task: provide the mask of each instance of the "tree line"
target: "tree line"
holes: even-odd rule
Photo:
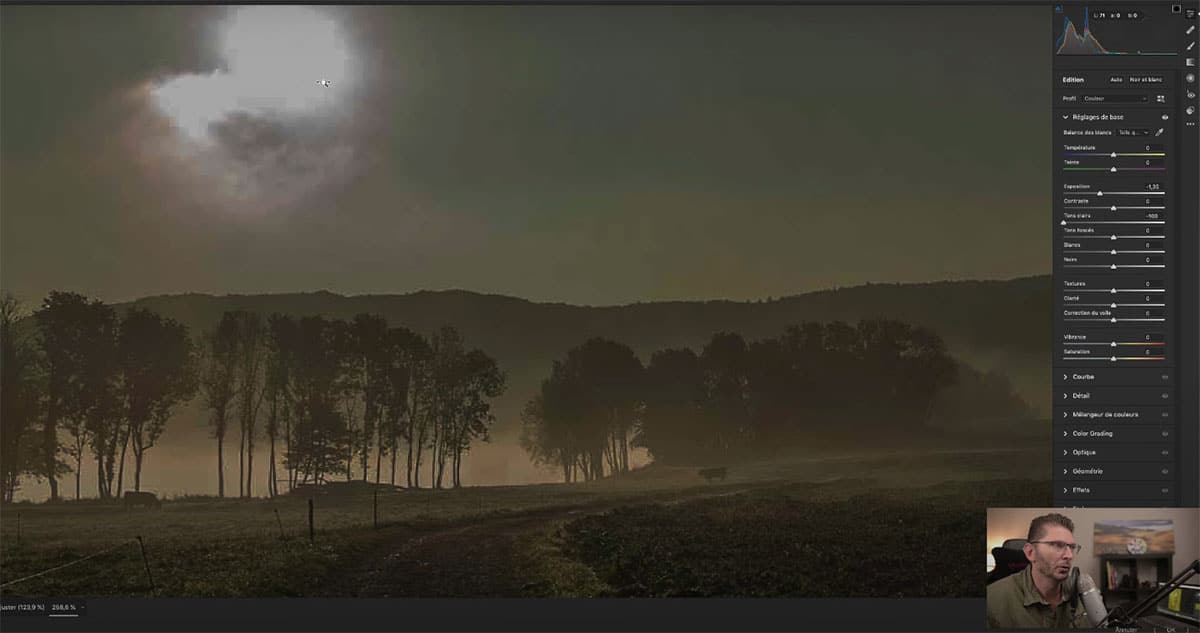
[[[524,409],[521,442],[534,461],[560,470],[565,481],[589,480],[629,470],[629,447],[645,447],[656,463],[695,464],[758,453],[840,429],[900,431],[920,429],[936,419],[957,420],[981,415],[1023,417],[1033,413],[1001,374],[979,372],[953,359],[937,333],[894,320],[868,319],[855,324],[809,322],[786,328],[781,336],[748,342],[739,333],[715,333],[698,354],[689,348],[656,350],[645,367],[629,346],[601,338],[589,339],[552,364],[550,374]]]
[[[403,483],[409,487],[421,487],[422,467],[428,467],[428,484],[433,488],[460,487],[463,458],[474,441],[486,441],[495,419],[489,401],[503,393],[506,380],[495,360],[479,349],[466,350],[461,335],[453,327],[443,327],[428,339],[403,327],[390,327],[382,317],[360,313],[350,322],[315,316],[296,318],[275,313],[264,319],[255,312],[225,312],[215,329],[202,338],[200,388],[202,405],[207,409],[218,451],[218,492],[224,496],[223,448],[228,435],[234,434],[238,443],[238,496],[253,495],[254,440],[265,435],[268,446],[267,494],[279,495],[281,477],[289,487],[324,483],[336,477],[381,483],[386,458],[388,483],[396,485],[399,457],[403,455]]]
[[[51,501],[63,498],[59,479],[73,474],[77,499],[85,457],[95,462],[99,498],[119,497],[126,485],[126,465],[131,462],[131,488],[139,491],[145,457],[180,407],[196,400],[206,413],[217,450],[218,494],[225,497],[226,441],[237,440],[238,496],[253,496],[256,442],[268,442],[267,494],[281,494],[281,478],[291,487],[328,482],[335,477],[382,480],[386,459],[389,483],[396,484],[398,456],[403,455],[403,483],[420,488],[423,467],[431,487],[460,486],[462,461],[473,442],[487,439],[495,419],[489,401],[504,392],[505,378],[495,360],[479,349],[467,350],[457,330],[446,326],[427,338],[402,327],[390,327],[382,317],[360,313],[351,321],[234,311],[225,312],[214,327],[193,339],[185,325],[145,309],[133,307],[119,316],[113,307],[76,293],[54,291],[32,315],[32,328],[22,320],[28,315],[10,294],[0,299],[0,479],[2,500],[12,501],[24,476],[49,483]]]

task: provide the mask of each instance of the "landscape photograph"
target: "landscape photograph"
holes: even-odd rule
[[[1175,533],[1173,520],[1107,520],[1095,522],[1093,542],[1097,555],[1121,555],[1141,553],[1158,554],[1175,552]]]
[[[969,7],[702,6],[2,6],[0,20],[0,596],[33,598],[532,597],[983,597],[986,577],[986,508],[1049,506],[1051,312],[1049,182],[1044,146],[1049,79],[1040,12]]]

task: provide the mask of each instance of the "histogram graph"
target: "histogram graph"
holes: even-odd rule
[[[1177,52],[1158,50],[1143,50],[1134,46],[1123,46],[1133,40],[1145,41],[1138,35],[1143,26],[1144,11],[1102,11],[1083,7],[1081,12],[1073,18],[1070,14],[1078,11],[1078,7],[1056,7],[1056,16],[1061,16],[1057,26],[1057,36],[1055,42],[1055,55],[1175,56]]]

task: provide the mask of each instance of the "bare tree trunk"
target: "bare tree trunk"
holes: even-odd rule
[[[360,464],[362,471],[362,481],[367,483],[368,477],[370,438],[369,430],[367,427],[367,411],[364,409],[364,417],[360,460]]]
[[[135,491],[140,491],[140,477],[142,470],[145,448],[139,442],[135,441],[134,449],[135,457]]]
[[[449,430],[448,426],[444,426],[438,436],[438,449],[437,460],[435,461],[437,472],[436,480],[438,489],[442,489],[443,485],[446,462],[446,459],[449,453],[449,444],[448,442]]]
[[[43,447],[46,461],[44,463],[45,472],[43,473],[47,478],[51,493],[50,501],[59,501],[59,492],[57,474],[57,457],[58,447],[57,426],[58,416],[56,395],[51,394],[49,400],[46,419],[43,429]],[[51,385],[56,384],[51,377]]]
[[[376,451],[375,478],[375,483],[378,484],[381,482],[381,475],[383,448],[381,444]]]
[[[413,471],[414,457],[413,450],[413,446],[415,439],[415,432],[414,423],[410,420],[408,437],[407,464],[406,485],[410,488],[414,486]]]
[[[246,487],[246,497],[252,497],[253,465],[253,431],[251,428],[251,432],[248,437],[247,448],[247,454]]]
[[[426,430],[423,425],[415,439],[410,439],[410,457],[414,449],[413,445],[415,444],[415,460],[412,465],[411,481],[410,486],[420,488],[419,478],[420,474],[422,458],[424,453],[424,442]]]
[[[456,431],[454,445],[454,460],[452,468],[453,471],[454,487],[461,487],[461,467],[465,450],[464,449],[464,437],[466,433],[466,423],[462,422]]]
[[[616,430],[614,429],[610,434],[610,456],[609,463],[611,472],[614,474],[619,471],[618,458],[618,443]]]
[[[440,456],[440,422],[435,416],[433,419],[433,429],[432,444],[430,454],[430,483],[432,488],[440,488],[440,478],[437,474],[437,467]]]
[[[437,468],[438,460],[436,440],[435,445],[431,450],[430,461],[430,480],[431,488],[440,488],[440,479],[438,476]]]
[[[238,479],[239,487],[238,494],[239,498],[244,497],[244,479],[245,473],[244,469],[245,429],[245,419],[239,421],[240,432],[239,439],[239,474]]]
[[[254,443],[257,418],[257,414],[265,398],[266,390],[260,386],[257,397],[249,414],[247,425],[247,461],[246,484],[246,497],[252,497]]]
[[[122,446],[121,450],[120,463],[118,467],[118,472],[116,497],[121,498],[123,491],[123,475],[126,458],[126,454],[130,439],[130,435],[132,427],[132,421],[126,425],[124,436],[122,440]]]
[[[103,457],[103,442],[99,441],[100,449],[99,448],[100,455],[96,455],[98,495],[100,499],[105,499],[107,497],[104,485],[105,477],[104,478]]]
[[[114,431],[111,438],[106,444],[104,448],[104,474],[105,478],[104,491],[106,498],[113,498],[114,486],[116,474],[116,462],[117,446],[120,436],[120,423]]]
[[[375,481],[376,484],[380,483],[381,471],[381,462],[384,445],[383,440],[383,425],[377,421],[376,428],[376,448]]]
[[[629,471],[631,467],[630,464],[630,437],[631,433],[627,429],[627,433],[624,438],[624,458],[626,470]]]
[[[624,472],[629,472],[629,430],[623,427],[620,430],[620,469]]]
[[[390,485],[395,486],[396,465],[397,455],[397,445],[394,444],[390,453]],[[396,442],[394,438],[392,442]]]
[[[219,497],[223,498],[225,496],[224,491],[223,459],[223,433],[217,434],[218,450],[218,470],[219,492]]]
[[[292,437],[290,419],[290,414],[285,414],[285,440],[287,448],[287,453],[291,454]],[[294,460],[288,460],[287,468],[289,492],[295,488],[295,476],[296,466]]]
[[[278,495],[277,474],[276,470],[275,433],[271,432],[269,440],[270,447],[269,451],[270,457],[270,463],[268,479],[269,495],[272,499]]]

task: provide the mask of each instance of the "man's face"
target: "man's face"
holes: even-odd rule
[[[1063,581],[1069,575],[1075,554],[1072,548],[1064,547],[1060,550],[1048,542],[1059,542],[1069,544],[1075,544],[1073,533],[1060,525],[1050,525],[1045,527],[1045,531],[1036,544],[1031,544],[1032,554],[1027,553],[1027,557],[1033,566],[1035,571],[1046,577],[1052,578],[1058,581]]]

